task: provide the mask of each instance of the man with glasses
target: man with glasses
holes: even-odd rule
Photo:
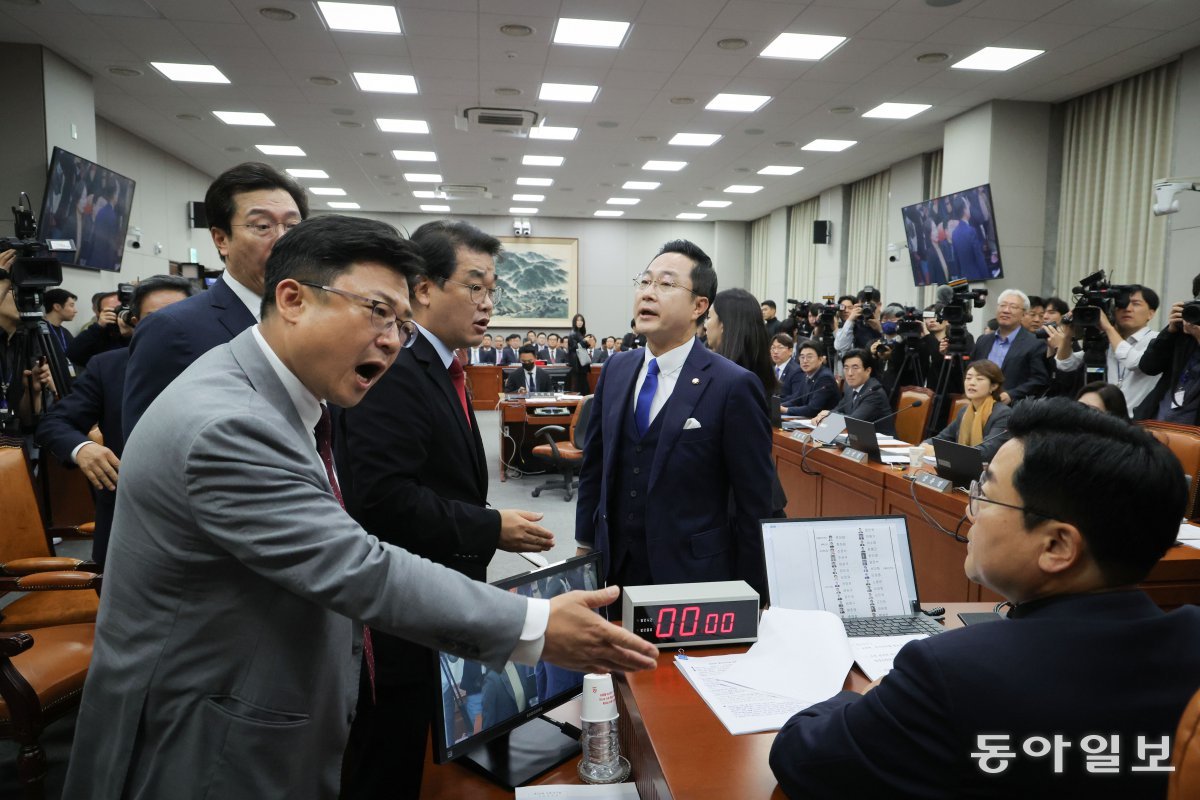
[[[789,398],[798,393],[798,385],[803,376],[801,367],[793,357],[794,340],[787,334],[777,334],[772,334],[769,354],[773,363],[773,369],[778,386],[778,395],[783,399]]]
[[[880,382],[873,375],[877,363],[867,350],[852,349],[842,357],[842,367],[845,385],[841,399],[831,410],[822,411],[811,419],[815,424],[819,424],[832,412],[856,419],[876,423],[877,432],[890,436],[895,436],[895,419],[887,393]]]
[[[826,364],[823,344],[809,339],[801,341],[798,348],[799,354],[800,378],[793,396],[783,396],[782,414],[806,418],[811,418],[821,412],[834,408],[840,399],[835,377]]]
[[[421,226],[410,237],[425,265],[410,281],[409,296],[419,336],[411,349],[403,351],[367,399],[342,414],[344,434],[336,456],[347,508],[364,529],[381,539],[482,582],[496,550],[537,552],[551,549],[554,535],[539,524],[541,512],[488,508],[488,467],[478,422],[466,392],[465,371],[454,350],[476,347],[486,333],[497,297],[495,265],[501,242],[464,221],[436,221]],[[429,650],[380,632],[374,639],[378,669],[374,704],[367,701],[357,717],[351,744],[359,763],[343,795],[347,800],[371,797],[414,797],[419,795],[423,760],[437,689]]]
[[[1012,413],[1009,440],[970,490],[965,575],[1007,599],[1007,617],[911,642],[900,649],[891,672],[859,694],[847,690],[794,716],[781,730],[771,749],[770,765],[789,797],[1045,797],[1142,798],[1166,796],[1172,737],[1200,676],[1200,609],[1189,605],[1166,614],[1137,586],[1174,542],[1187,497],[1186,479],[1176,458],[1147,431],[1064,398],[1021,403]]]
[[[290,177],[265,164],[249,162],[234,167],[221,174],[209,188],[204,201],[212,238],[226,269],[212,288],[146,319],[130,343],[130,360],[127,368],[123,412],[123,428],[127,438],[146,409],[165,387],[198,357],[219,344],[225,343],[260,320],[266,262],[277,239],[308,216],[308,204],[304,190]]]
[[[744,579],[765,598],[762,545],[758,521],[771,515],[774,472],[771,460],[770,425],[760,380],[750,372],[696,343],[697,322],[706,315],[717,292],[717,275],[708,256],[692,242],[679,240],[667,243],[634,282],[634,329],[646,338],[646,347],[612,356],[601,372],[590,413],[580,477],[575,536],[581,552],[602,551],[609,583],[660,584]]]
[[[1015,289],[1005,289],[997,300],[996,320],[998,327],[996,331],[983,334],[976,342],[971,361],[988,359],[999,366],[1004,374],[1006,390],[1000,394],[1002,402],[1011,404],[1030,396],[1040,396],[1049,386],[1049,374],[1046,363],[1045,345],[1022,325],[1025,315],[1030,303],[1025,293]]]

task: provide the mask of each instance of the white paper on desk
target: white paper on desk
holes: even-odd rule
[[[885,464],[909,464],[910,460],[907,454],[890,453],[887,451],[881,451],[881,461]]]
[[[551,785],[515,787],[515,800],[641,800],[636,785],[631,782],[605,785]]]
[[[869,637],[854,637],[849,640],[854,659],[870,680],[874,681],[891,671],[894,659],[899,650],[910,641],[927,638],[923,633],[913,635]]]
[[[796,713],[808,705],[789,697],[775,695],[742,686],[723,679],[724,674],[746,655],[740,655],[676,658],[675,663],[685,677],[729,732],[734,735],[777,730]]]
[[[805,707],[827,699],[841,690],[853,662],[853,657],[843,624],[838,616],[827,611],[772,608],[762,612],[758,640],[725,675],[723,679],[755,690],[798,700]]]
[[[1177,539],[1184,544],[1196,548],[1200,548],[1200,528],[1187,522],[1183,522],[1180,526]]]

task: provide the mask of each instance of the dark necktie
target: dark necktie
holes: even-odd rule
[[[639,436],[644,436],[650,425],[650,417],[651,407],[658,385],[659,366],[656,359],[652,358],[648,363],[646,377],[637,398],[635,409],[635,421]]]
[[[857,407],[860,397],[860,390],[856,389],[853,393],[851,402],[850,406],[850,410],[853,411]]]
[[[344,508],[344,500],[334,471],[332,455],[332,438],[331,415],[327,405],[321,404],[321,416],[314,430],[318,454],[323,464],[334,495],[340,505]],[[373,653],[373,646],[369,626],[363,625],[363,644],[364,658],[367,667],[373,703],[375,699],[375,665]]]
[[[448,369],[450,378],[458,396],[465,417],[469,428],[471,423],[465,388],[465,378],[464,369],[459,359],[454,356]]]

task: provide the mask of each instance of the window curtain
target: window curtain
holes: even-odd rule
[[[749,290],[757,299],[761,300],[765,298],[767,293],[768,248],[768,239],[770,216],[768,215],[751,222],[750,239]]]
[[[1139,283],[1162,290],[1167,223],[1151,214],[1153,180],[1170,176],[1174,118],[1179,70],[1177,61],[1066,102],[1064,110],[1063,166],[1057,244],[1056,289],[1062,297],[1083,277],[1102,267],[1117,284]]]
[[[848,227],[848,238],[846,284],[843,288],[846,293],[855,293],[868,284],[878,288],[882,285],[886,260],[888,202],[890,183],[890,169],[852,183],[849,188],[850,208]]]
[[[813,224],[817,219],[819,211],[819,196],[791,206],[788,233],[787,296],[799,300],[818,300],[816,279],[817,246],[812,242]]]
[[[941,191],[943,160],[943,150],[939,149],[935,151],[925,154],[926,174],[926,184],[924,188],[924,196],[926,200],[939,196]]]

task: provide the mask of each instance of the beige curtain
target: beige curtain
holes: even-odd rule
[[[847,270],[846,285],[842,288],[848,293],[858,292],[865,284],[880,287],[883,281],[884,266],[886,262],[888,201],[890,182],[890,169],[852,183],[849,188],[850,208],[848,228]]]
[[[943,150],[939,149],[925,154],[926,170],[925,200],[940,196],[941,192],[943,161]]]
[[[799,300],[817,300],[816,274],[817,246],[812,243],[813,223],[818,219],[819,205],[819,196],[794,205],[790,209],[790,222],[788,232],[787,296]]]
[[[770,216],[768,215],[752,222],[750,234],[749,279],[748,290],[757,298],[761,299],[767,296],[768,246],[768,239]]]
[[[1057,246],[1056,290],[1062,297],[1085,276],[1102,267],[1118,284],[1140,283],[1162,291],[1167,223],[1151,214],[1153,179],[1169,177],[1179,69],[1177,62],[1144,73],[1067,102],[1065,107],[1063,163]]]

